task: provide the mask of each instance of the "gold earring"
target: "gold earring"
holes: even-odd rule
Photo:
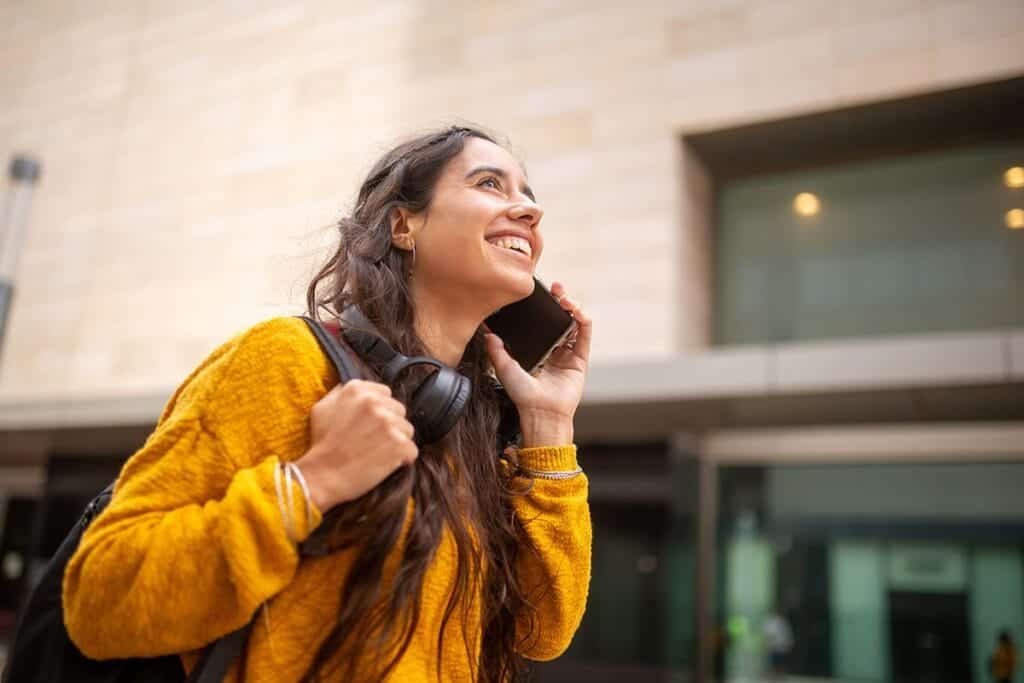
[[[410,236],[406,236],[402,243],[406,246],[406,251],[411,251],[412,255],[412,261],[409,268],[409,272],[408,277],[411,277],[416,261],[416,253],[415,242]]]

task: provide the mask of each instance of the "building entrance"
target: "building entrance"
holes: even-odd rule
[[[970,683],[973,679],[972,674],[968,603],[966,594],[899,591],[888,591],[888,599],[890,620],[890,650],[892,679],[897,683],[950,683],[959,682]]]

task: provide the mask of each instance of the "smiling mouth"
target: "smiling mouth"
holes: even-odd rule
[[[532,248],[527,240],[517,237],[500,237],[487,240],[488,243],[497,248],[506,250],[521,254],[527,257],[532,257]]]
[[[512,256],[516,256],[516,260],[521,260],[527,263],[531,264],[535,261],[527,255],[514,249],[510,249],[507,247],[499,247],[495,245],[489,245],[500,251]]]

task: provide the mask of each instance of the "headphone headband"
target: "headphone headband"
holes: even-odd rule
[[[437,360],[425,356],[409,357],[395,350],[380,334],[376,327],[356,305],[349,305],[340,317],[343,322],[341,332],[352,347],[366,360],[381,366],[381,377],[387,385],[393,385],[399,374],[413,365],[430,364],[438,370],[424,378],[413,391],[407,407],[407,413],[416,430],[417,440],[422,443],[432,443],[441,439],[454,425],[468,403],[471,393],[471,384],[469,379]]]

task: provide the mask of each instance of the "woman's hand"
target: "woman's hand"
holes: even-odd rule
[[[509,355],[497,334],[488,334],[486,338],[488,354],[499,380],[518,409],[525,447],[572,444],[574,414],[581,399],[590,353],[592,322],[575,301],[565,295],[565,290],[561,283],[554,282],[550,291],[559,301],[562,308],[572,314],[577,323],[577,330],[570,340],[554,351],[536,376],[531,376]]]
[[[335,387],[313,406],[310,419],[311,447],[296,463],[308,483],[314,504],[323,513],[336,505],[359,498],[400,467],[411,464],[419,454],[413,439],[414,427],[407,419],[404,405],[392,397],[391,389],[383,384],[361,380],[352,380]]]

